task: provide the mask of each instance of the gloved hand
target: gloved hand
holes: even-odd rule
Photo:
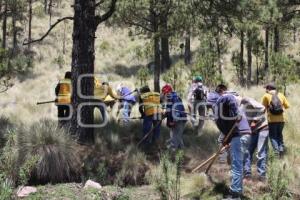
[[[239,122],[242,120],[242,115],[238,114],[236,118],[236,121]]]
[[[171,128],[173,128],[175,126],[175,122],[167,122],[167,126]]]

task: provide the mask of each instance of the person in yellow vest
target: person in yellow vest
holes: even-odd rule
[[[143,144],[145,148],[149,147],[151,145],[155,144],[158,139],[160,135],[161,117],[162,112],[161,108],[160,99],[160,94],[157,92],[151,92],[150,88],[147,86],[145,86],[140,89],[140,95],[139,104],[140,102],[139,110],[143,119],[143,139],[148,133],[149,135],[145,140],[144,138]]]
[[[60,80],[55,89],[56,97],[56,104],[58,111],[58,118],[59,126],[62,127],[66,125],[70,119],[71,118],[70,114],[71,98],[72,91],[71,76],[71,72],[69,71],[68,70],[65,74],[65,75],[64,79]]]
[[[110,86],[108,82],[103,82],[101,83],[99,79],[95,78],[94,79],[94,99],[97,103],[98,102],[106,104],[102,106],[95,106],[98,107],[101,113],[103,121],[104,120],[106,119],[106,106],[108,106],[112,107],[115,101],[119,99],[120,98],[116,93]]]
[[[278,92],[276,87],[275,84],[271,83],[265,86],[266,92],[264,95],[262,99],[262,103],[265,107],[267,112],[268,117],[269,131],[269,137],[275,153],[281,157],[283,156],[285,150],[283,138],[283,134],[282,134],[284,126],[286,120],[284,114],[285,110],[289,108],[290,107],[289,103],[284,95],[284,94]]]

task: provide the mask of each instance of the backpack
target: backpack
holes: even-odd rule
[[[272,98],[269,106],[269,112],[274,115],[281,115],[284,111],[282,104],[278,96],[278,92],[274,93],[276,94],[272,94]]]
[[[205,94],[204,89],[202,85],[199,85],[194,89],[193,94],[195,100],[204,100],[206,95]]]

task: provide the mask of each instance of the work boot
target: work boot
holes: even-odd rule
[[[239,193],[234,192],[230,191],[228,195],[224,196],[226,197],[222,199],[224,200],[241,200],[241,194]]]

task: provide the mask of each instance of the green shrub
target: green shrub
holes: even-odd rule
[[[147,85],[147,81],[149,80],[151,75],[150,74],[150,70],[146,67],[142,67],[138,70],[137,74],[137,78],[139,81],[140,86],[142,86]]]
[[[181,61],[176,64],[176,65],[171,67],[167,72],[163,74],[162,79],[167,83],[171,84],[174,90],[180,94],[182,97],[186,89],[186,83],[187,77],[184,76],[184,71],[183,69],[185,65],[183,61]]]
[[[7,200],[12,199],[13,191],[12,183],[4,176],[6,175],[0,174],[0,200]]]
[[[4,146],[6,142],[7,132],[8,134],[10,127],[11,129],[13,125],[12,124],[8,118],[4,117],[0,117],[0,128],[1,126],[0,131],[0,148],[1,150]]]
[[[183,153],[184,152],[180,151],[176,154],[175,162],[173,163],[170,158],[170,155],[166,153],[162,157],[160,161],[160,165],[159,169],[153,176],[152,181],[155,187],[156,191],[160,194],[160,198],[163,200],[180,200],[181,196],[181,180],[180,182],[183,157]]]
[[[15,130],[10,129],[7,134],[6,137],[6,141],[5,145],[1,151],[0,164],[0,173],[7,179],[12,182],[13,185],[16,185],[18,180],[18,169],[19,169],[17,161],[18,156],[18,152],[16,142],[17,135],[15,131]]]
[[[295,63],[292,59],[285,55],[281,53],[273,53],[270,58],[270,60],[271,78],[275,81],[277,86],[286,93],[286,91],[288,84],[295,83],[298,81],[299,77],[299,72],[298,74],[299,67],[297,67]]]
[[[288,188],[290,179],[290,175],[288,173],[286,168],[287,168],[286,164],[281,162],[273,155],[275,154],[271,154],[269,159],[268,178],[267,182],[268,184],[269,193],[268,193],[264,195],[264,199],[281,200],[287,199],[291,199],[291,195]]]
[[[34,124],[28,128],[22,129],[19,132],[17,141],[18,153],[18,165],[23,167],[26,173],[31,175],[29,179],[31,183],[37,183],[41,184],[66,182],[79,180],[80,174],[80,168],[81,168],[79,160],[75,153],[75,143],[63,129],[58,129],[56,123],[48,120],[43,120]],[[36,165],[30,173],[27,169],[32,167],[31,164],[34,163],[36,156],[38,159]]]

